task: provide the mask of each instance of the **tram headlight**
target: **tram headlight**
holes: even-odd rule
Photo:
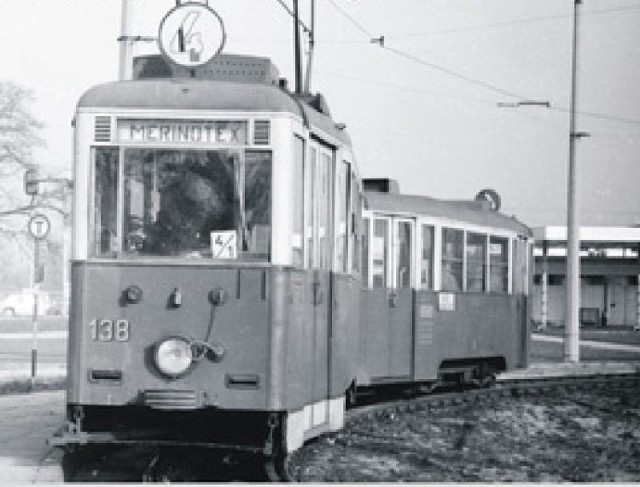
[[[193,355],[190,341],[181,337],[172,337],[162,341],[157,345],[155,353],[155,359],[156,365],[161,373],[172,378],[177,378],[187,373],[193,362]]]

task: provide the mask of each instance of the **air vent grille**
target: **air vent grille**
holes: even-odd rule
[[[186,410],[196,409],[201,406],[198,401],[198,396],[195,391],[185,390],[147,390],[143,392],[144,404],[149,407],[157,409]]]
[[[111,142],[111,117],[107,116],[96,116],[95,119],[94,138],[95,142]]]
[[[270,120],[260,120],[254,122],[254,134],[253,141],[255,145],[270,145]]]

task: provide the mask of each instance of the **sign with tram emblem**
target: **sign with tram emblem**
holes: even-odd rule
[[[46,238],[49,233],[50,229],[50,221],[45,215],[41,214],[34,214],[30,219],[28,223],[28,229],[31,236],[36,240],[41,240]]]
[[[237,258],[237,233],[234,229],[229,231],[217,231],[211,232],[210,236],[212,251],[212,258],[222,258],[233,259]]]
[[[187,2],[178,5],[166,14],[159,27],[158,44],[163,55],[176,64],[184,67],[191,68],[201,66],[220,53],[225,43],[226,35],[221,17],[205,3]]]

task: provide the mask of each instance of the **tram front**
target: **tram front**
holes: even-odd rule
[[[290,395],[285,404],[285,361],[286,295],[291,272],[290,221],[291,196],[292,118],[301,111],[291,96],[271,83],[242,83],[181,79],[162,79],[112,83],[89,90],[79,102],[75,123],[75,184],[67,404],[68,425],[54,442],[61,445],[101,442],[130,442],[141,437],[170,444],[243,444],[242,432],[247,432],[246,447],[271,451],[284,411],[302,407],[306,398]]]

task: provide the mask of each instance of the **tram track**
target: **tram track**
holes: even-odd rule
[[[428,414],[436,414],[458,408],[463,408],[472,404],[488,404],[497,399],[522,399],[539,397],[557,392],[570,393],[610,389],[627,390],[640,389],[640,374],[622,374],[509,379],[501,381],[488,388],[451,391],[436,391],[430,394],[390,400],[356,407],[347,411],[344,428],[349,428],[349,446],[354,446],[354,442],[362,441],[362,446],[365,450],[373,448],[391,453],[397,450],[400,445],[394,445],[394,439],[371,431],[370,426],[378,421],[393,420],[406,413],[426,412]],[[287,478],[282,480],[297,482],[301,480],[301,474],[304,467],[314,456],[313,441],[292,454],[289,460]],[[334,438],[337,445],[346,442],[339,432],[328,436]],[[412,453],[419,453],[420,447],[411,447],[403,444],[403,450],[417,450]],[[433,463],[434,459],[430,457],[429,462]],[[464,444],[464,437],[459,441]]]
[[[488,405],[497,400],[534,398],[560,391],[569,393],[613,388],[621,390],[640,389],[640,374],[577,376],[517,379],[501,381],[488,388],[453,390],[437,390],[429,394],[417,394],[407,397],[387,397],[346,411],[345,428],[349,428],[348,440],[343,436],[343,430],[323,436],[337,447],[355,448],[366,454],[370,451],[393,453],[402,448],[406,454],[421,458],[429,453],[419,441],[412,445],[407,445],[402,439],[390,437],[375,430],[376,423],[382,421],[398,421],[407,413],[418,413],[437,414],[475,404],[479,406]],[[314,446],[319,441],[314,439],[286,458],[275,462],[268,462],[263,455],[235,456],[231,451],[229,455],[213,455],[208,462],[197,461],[190,467],[165,466],[165,472],[158,470],[158,455],[137,450],[136,455],[152,458],[151,462],[145,462],[138,479],[134,474],[130,477],[115,476],[120,481],[201,481],[205,479],[213,481],[245,481],[300,482],[305,465],[314,460]],[[85,465],[79,479],[86,482],[114,480],[114,473],[107,471],[109,465],[117,465],[117,461],[105,460],[104,455],[96,455],[102,466],[91,464]],[[424,465],[439,468],[447,463],[430,454]],[[179,454],[182,459],[193,459],[199,455],[209,454],[195,451]],[[464,428],[457,441],[462,446],[465,442]],[[114,455],[121,458],[128,456],[120,452]]]

